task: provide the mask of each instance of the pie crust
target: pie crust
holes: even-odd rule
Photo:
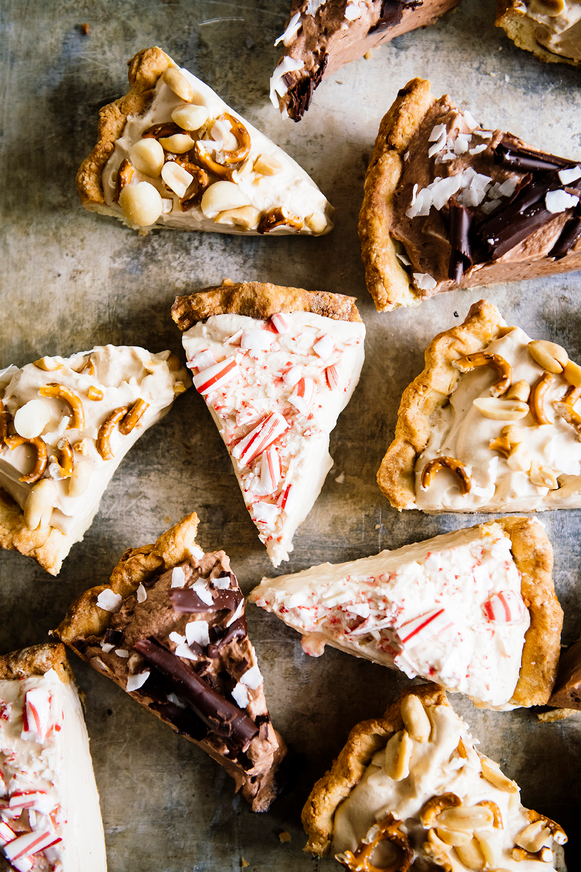
[[[531,52],[541,61],[553,63],[566,63],[573,66],[581,66],[581,58],[570,58],[551,51],[537,41],[535,31],[538,23],[527,16],[526,5],[524,9],[522,0],[497,0],[497,16],[495,26],[502,28],[517,47]]]
[[[49,669],[54,669],[62,683],[66,684],[71,683],[76,686],[74,677],[66,656],[65,646],[61,643],[46,643],[22,649],[0,656],[0,680],[20,680],[35,675],[44,675]]]
[[[54,576],[58,575],[63,562],[76,540],[54,528],[45,526],[33,531],[26,526],[22,509],[4,490],[0,488],[0,549],[17,551],[23,555],[34,559],[50,574]]]

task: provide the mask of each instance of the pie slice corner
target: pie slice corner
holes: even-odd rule
[[[558,343],[529,337],[520,327],[507,325],[496,306],[483,299],[472,306],[464,323],[438,334],[426,350],[424,371],[405,389],[401,400],[394,439],[384,457],[376,478],[383,493],[397,510],[418,508],[430,512],[530,512],[549,508],[581,508],[581,416],[578,403],[581,392],[581,369]]]
[[[175,731],[203,749],[227,771],[255,813],[267,811],[282,787],[281,764],[287,751],[284,741],[272,726],[264,694],[263,679],[247,631],[244,599],[224,551],[205,553],[194,543],[199,519],[194,512],[165,533],[152,545],[128,550],[112,573],[110,584],[89,589],[74,602],[60,626],[53,632],[85,661],[114,682]]]
[[[0,752],[2,756],[2,777],[3,797],[0,803],[0,848],[9,866],[23,872],[38,868],[106,872],[105,844],[97,791],[89,749],[89,740],[73,675],[66,658],[64,645],[47,643],[0,656]]]
[[[399,91],[396,100],[382,120],[366,176],[364,198],[359,219],[359,233],[367,286],[379,312],[416,305],[439,292],[567,272],[581,268],[581,167],[578,162],[541,151],[508,132],[480,127],[469,111],[460,111],[448,95],[433,98],[428,80],[415,78]]]
[[[507,0],[497,0],[497,11],[496,26],[502,28],[517,47],[531,52],[539,59],[548,63],[566,63],[577,67],[581,65],[581,33],[580,29],[581,13],[577,3],[557,0]]]
[[[121,459],[143,432],[167,413],[177,395],[186,390],[189,380],[177,357],[168,351],[153,354],[140,347],[107,345],[68,357],[45,357],[21,367],[10,366],[0,372],[0,549],[17,551],[34,559],[50,574],[57,575],[73,544],[81,540],[98,510],[100,500]]]
[[[180,67],[159,47],[142,50],[129,61],[129,93],[101,109],[97,143],[76,174],[81,203],[88,209],[120,219],[129,227],[144,232],[155,226],[173,229],[255,235],[304,234],[318,236],[331,231],[333,208],[311,178],[292,158],[232,109],[213,90],[187,70]]]
[[[333,462],[329,454],[329,436],[358,383],[363,360],[365,330],[353,297],[252,282],[234,283],[226,281],[222,286],[176,299],[171,313],[182,334],[183,345],[196,389],[201,393],[227,447],[245,504],[275,567],[288,558],[294,533],[314,505]]]
[[[363,869],[378,846],[389,851],[390,868],[406,869],[412,866],[449,869],[512,868],[514,862],[527,861],[527,866],[565,870],[563,846],[568,839],[562,827],[550,818],[521,805],[519,786],[504,774],[497,763],[479,751],[466,723],[454,712],[441,688],[433,684],[410,688],[388,708],[383,718],[362,722],[352,730],[346,744],[328,772],[314,786],[301,815],[308,841],[305,850],[319,856],[331,853],[346,870]]]
[[[304,653],[320,657],[326,644],[353,655],[403,672],[409,677],[436,681],[449,691],[466,693],[478,707],[502,710],[546,704],[556,679],[563,612],[555,595],[552,577],[552,548],[543,526],[535,519],[515,516],[460,530],[380,554],[338,565],[324,564],[290,575],[263,579],[248,599],[281,619],[301,634]]]

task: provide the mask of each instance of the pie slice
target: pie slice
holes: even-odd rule
[[[329,452],[329,436],[356,387],[363,362],[365,330],[353,298],[342,295],[275,286],[271,284],[225,282],[222,286],[176,299],[171,313],[183,334],[183,344],[196,388],[204,397],[229,453],[248,510],[275,566],[288,558],[294,533],[311,509],[333,464]]]
[[[292,575],[264,579],[248,598],[304,635],[301,642],[306,653],[319,657],[327,645],[403,672],[410,678],[418,676],[438,682],[448,690],[468,694],[478,706],[501,709],[544,704],[548,699],[555,680],[563,614],[554,593],[552,578],[552,548],[542,525],[536,520],[520,517],[502,519],[343,564],[322,564]]]
[[[98,671],[107,676],[171,728],[199,746],[224,767],[255,812],[266,812],[278,793],[277,771],[287,751],[283,740],[272,726],[264,695],[263,681],[247,630],[244,599],[224,551],[205,553],[194,542],[199,519],[194,512],[161,536],[155,544],[127,551],[113,572],[109,587],[102,585],[84,592],[71,607],[55,634]]]
[[[143,432],[167,413],[176,395],[186,390],[187,375],[176,356],[165,351],[154,355],[141,347],[107,345],[69,357],[44,357],[21,368],[10,366],[0,372],[0,548],[18,551],[35,559],[49,573],[56,576],[72,545],[81,540],[98,510],[100,499],[123,457]]]
[[[117,217],[133,229],[150,229],[155,225],[175,229],[250,234],[295,234],[322,235],[332,230],[332,207],[306,172],[281,149],[226,104],[209,86],[178,65],[158,47],[140,51],[129,63],[130,93],[100,110],[99,142],[77,172],[77,185],[83,205],[90,210]]]
[[[485,300],[473,305],[465,322],[438,335],[427,348],[425,369],[403,392],[394,439],[384,458],[377,477],[380,488],[397,510],[418,508],[428,512],[508,512],[581,507],[581,367],[568,359],[567,351],[556,343],[532,339],[520,328],[507,326],[496,307]]]
[[[561,273],[581,268],[581,167],[575,161],[541,152],[510,133],[483,129],[467,111],[462,113],[446,95],[437,100],[430,93],[430,82],[415,78],[404,87],[382,121],[365,182],[365,195],[358,223],[367,285],[379,312],[412,305],[443,291]]]
[[[509,37],[518,47],[529,51],[542,61],[556,63],[561,62],[576,66],[581,65],[581,4],[576,0],[497,0],[497,13],[496,26],[503,28]]]
[[[308,840],[305,850],[322,857],[330,851],[346,870],[384,869],[394,870],[423,869],[463,872],[467,870],[566,870],[562,847],[568,839],[561,825],[539,813],[521,806],[519,786],[506,776],[495,762],[479,751],[466,723],[451,708],[441,687],[431,684],[407,689],[381,718],[356,725],[331,769],[315,785],[301,814]]]
[[[271,79],[270,94],[273,105],[295,121],[299,121],[309,107],[313,93],[323,79],[333,74],[343,65],[361,57],[374,48],[388,42],[404,33],[433,23],[443,14],[458,5],[460,0],[391,0],[292,0],[290,16],[283,34],[276,40],[275,45],[282,43],[284,52]]]
[[[89,750],[89,741],[73,676],[62,644],[43,644],[0,657],[0,758],[1,762],[0,837],[0,868],[28,872],[80,872],[106,872],[105,842],[98,797]]]
[[[581,711],[581,638],[562,653],[559,664],[558,673],[553,692],[548,704],[567,710]]]

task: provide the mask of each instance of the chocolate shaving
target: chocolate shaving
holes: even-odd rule
[[[569,251],[573,249],[577,242],[581,237],[581,216],[579,213],[579,207],[577,207],[575,216],[565,223],[559,237],[547,257],[558,260],[566,256]]]
[[[464,273],[473,263],[471,248],[469,237],[472,220],[472,215],[466,207],[450,201],[449,210],[450,226],[449,233],[451,248],[448,277],[459,283]]]
[[[214,658],[219,656],[220,649],[237,638],[245,638],[247,635],[247,627],[245,618],[241,617],[226,628],[215,626],[210,627],[209,634],[211,643],[208,647],[208,656]]]
[[[108,644],[112,644],[117,647],[121,645],[124,639],[124,634],[121,630],[107,629],[104,638],[104,642]]]
[[[206,726],[200,718],[189,708],[183,708],[171,702],[151,702],[148,707],[159,714],[166,721],[172,724],[180,734],[188,736],[196,741],[200,742],[206,737],[208,730]]]
[[[210,730],[220,736],[230,738],[246,747],[258,732],[256,725],[240,708],[211,689],[209,684],[154,638],[138,640],[134,647],[154,669],[165,675],[177,695],[187,703]]]
[[[524,173],[531,172],[547,172],[552,170],[575,166],[573,162],[564,158],[511,145],[501,142],[494,148],[494,162],[498,165]]]
[[[404,7],[408,5],[400,0],[382,0],[380,16],[376,24],[369,29],[368,35],[381,32],[400,23]]]
[[[320,83],[323,77],[328,60],[328,56],[325,51],[318,61],[318,67],[309,75],[300,79],[293,85],[291,75],[281,77],[289,89],[288,93],[289,99],[287,110],[290,117],[296,122],[300,121],[302,117],[309,107],[313,93]]]
[[[212,604],[208,604],[203,601],[193,589],[174,589],[169,592],[172,602],[174,610],[180,613],[197,614],[216,611],[223,609],[235,610],[242,599],[242,595],[239,591],[225,590],[213,591],[213,600]]]

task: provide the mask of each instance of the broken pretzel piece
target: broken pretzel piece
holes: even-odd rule
[[[40,388],[38,392],[41,397],[55,398],[67,403],[71,411],[71,419],[68,425],[69,429],[83,429],[85,424],[85,419],[83,405],[79,396],[71,389],[56,383],[52,383]]]
[[[39,481],[42,477],[46,469],[48,460],[47,445],[41,437],[26,438],[16,435],[5,438],[5,444],[12,450],[24,444],[29,444],[34,447],[36,454],[36,461],[34,466],[30,473],[19,477],[19,481],[31,484]]]
[[[431,460],[423,467],[421,478],[421,487],[426,490],[431,484],[435,474],[442,469],[448,469],[457,475],[459,479],[462,494],[468,494],[471,489],[471,479],[463,463],[452,457],[446,456],[442,456]]]
[[[414,852],[407,837],[400,828],[402,822],[395,819],[392,814],[388,814],[385,819],[378,823],[360,843],[355,852],[348,851],[335,855],[335,859],[350,872],[407,872],[414,858]],[[376,866],[370,858],[381,841],[388,841],[397,848],[400,856],[397,860],[389,861],[388,865]]]
[[[467,373],[480,366],[490,366],[496,369],[500,377],[489,390],[493,397],[498,397],[505,393],[510,386],[512,378],[512,366],[500,355],[495,353],[477,352],[457,359],[452,364],[463,373]]]

